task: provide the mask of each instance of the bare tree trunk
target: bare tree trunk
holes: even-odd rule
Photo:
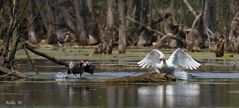
[[[229,34],[228,47],[227,49],[230,51],[237,52],[239,51],[239,30],[238,32],[239,26],[239,11],[238,11],[232,20],[231,25],[231,29]]]
[[[118,5],[119,17],[120,21],[119,28],[119,53],[125,53],[126,51],[126,24],[125,20],[126,22],[125,15],[125,2],[122,0],[118,0]]]
[[[37,10],[40,14],[41,17],[43,21],[42,21],[45,28],[47,29],[48,28],[47,19],[47,15],[45,11],[44,13],[44,5],[48,3],[48,1],[47,0],[41,1],[43,0],[34,0],[37,8]]]
[[[216,5],[215,0],[206,0],[205,3],[203,18],[205,26],[206,27],[207,27],[213,32],[215,32],[216,28]]]
[[[219,15],[221,22],[222,20],[223,26],[224,28],[223,29],[224,34],[223,32],[224,35],[225,33],[224,37],[225,47],[228,46],[228,37],[230,36],[226,35],[229,34],[230,22],[230,1],[226,0],[221,0],[219,1],[220,5],[221,6],[218,6],[220,10],[220,17]]]
[[[86,16],[87,18],[86,17],[87,23],[87,29],[89,37],[89,44],[92,45],[97,44],[99,43],[99,39],[98,34],[99,36],[97,25],[96,23],[94,10],[93,5],[93,0],[86,0],[87,7],[88,11],[88,16]]]
[[[55,11],[53,9],[53,2],[55,2],[51,0],[47,0],[46,6],[47,10],[47,23],[48,21],[47,26],[48,24],[47,31],[47,40],[48,44],[57,44],[57,40],[56,29],[55,21],[56,23],[55,18]]]
[[[59,2],[55,1],[54,3],[55,13],[56,16],[55,17],[56,31],[58,45],[59,43],[61,47],[64,47],[64,39],[65,37],[63,32],[64,26],[63,27],[64,23],[64,17],[61,11],[61,10],[63,6]]]
[[[84,1],[81,0],[74,0],[75,9],[76,21],[76,27],[75,36],[76,36],[78,41],[80,45],[86,45],[88,42],[88,38],[87,33],[85,29],[85,22],[81,14],[82,11],[80,7],[82,6],[82,2]]]
[[[33,20],[34,14],[34,2],[31,0],[30,2],[29,0],[28,11],[28,15],[27,19],[28,23],[28,40],[33,43],[37,43],[38,41],[35,30],[34,19]]]
[[[106,26],[111,29],[112,27],[113,29],[114,21],[114,13],[113,12],[115,11],[115,7],[114,9],[115,5],[114,7],[116,1],[114,0],[107,0],[107,15],[106,22]]]
[[[172,24],[168,25],[170,26],[169,29],[170,27],[170,32],[172,32],[176,38],[176,35],[177,37],[176,33],[173,33],[174,29],[172,29],[173,27],[171,26],[176,26],[173,24],[176,24],[176,21],[175,16],[176,18],[175,14],[176,16],[174,8],[175,3],[174,5],[175,0],[171,0],[170,8],[170,12],[172,15]],[[176,48],[178,45],[176,40],[170,39],[169,40],[169,47],[172,48]]]
[[[139,1],[141,2],[136,5],[138,7],[135,7],[140,9],[139,16],[140,14],[139,19],[140,23],[144,24],[145,25],[151,26],[151,15],[150,11],[151,5],[150,7],[151,3],[151,0],[141,0]],[[145,46],[152,45],[153,38],[152,37],[152,33],[150,33],[150,31],[143,29],[142,28],[143,32],[142,30],[140,37],[139,35],[139,41],[138,39],[137,45],[141,46]],[[136,14],[137,16],[137,13]]]

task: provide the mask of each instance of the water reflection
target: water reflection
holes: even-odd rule
[[[183,105],[181,104],[184,103],[184,106],[194,106],[199,104],[198,96],[200,95],[200,86],[197,84],[193,84],[179,83],[181,84],[165,85],[161,85],[154,87],[141,87],[138,89],[139,101],[142,105],[142,106],[146,106],[152,103],[152,101],[157,105],[155,106],[162,107],[164,106],[171,107]]]
[[[11,106],[15,108],[21,108],[38,106],[38,108],[53,108],[68,107],[72,108],[83,107],[90,107],[113,108],[117,108],[132,107],[143,108],[176,107],[210,107],[214,106],[227,107],[234,107],[239,106],[238,100],[239,98],[239,90],[238,83],[227,83],[223,84],[213,83],[206,83],[180,82],[165,83],[155,84],[145,84],[123,85],[90,84],[85,84],[74,82],[41,82],[43,83],[35,82],[23,82],[18,83],[6,82],[0,82],[0,107],[3,108]],[[9,104],[12,101],[16,102],[14,105]],[[16,104],[17,102],[21,103]]]

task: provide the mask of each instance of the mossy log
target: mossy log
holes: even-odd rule
[[[127,76],[118,78],[106,79],[89,79],[83,78],[80,80],[77,81],[80,83],[104,83],[109,84],[130,83],[153,83],[162,82],[171,81],[175,81],[177,80],[175,76],[169,75],[165,73],[160,73],[160,74],[153,72],[147,72],[138,76]]]

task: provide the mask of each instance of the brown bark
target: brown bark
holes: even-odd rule
[[[216,54],[216,57],[223,57],[224,55],[224,46],[225,40],[224,42],[224,37],[222,36],[217,43],[217,46],[215,54]]]

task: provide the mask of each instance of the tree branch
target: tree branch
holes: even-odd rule
[[[155,32],[160,35],[163,36],[164,36],[164,34],[157,30],[153,29],[152,28],[141,23],[140,22],[128,17],[125,18],[127,19],[143,27],[144,27],[149,30]]]
[[[164,34],[157,30],[150,28],[152,27],[146,26],[143,24],[131,18],[127,17],[125,18],[135,23],[140,25],[141,26],[145,27],[145,28],[158,34],[162,36],[163,36],[160,40],[159,42],[162,42],[164,39],[169,38],[174,39],[181,43],[183,43],[184,46],[185,44],[185,42],[180,39],[171,35],[173,34],[171,33]]]
[[[26,49],[27,49],[33,53],[37,55],[41,56],[57,64],[66,66],[67,68],[68,66],[68,64],[64,62],[60,61],[57,60],[57,58],[56,60],[54,56],[51,56],[44,53],[36,50],[31,47],[28,43],[24,43]]]
[[[187,6],[194,16],[197,17],[198,16],[194,10],[193,9],[191,5],[189,4],[187,0],[183,0],[183,1]]]

